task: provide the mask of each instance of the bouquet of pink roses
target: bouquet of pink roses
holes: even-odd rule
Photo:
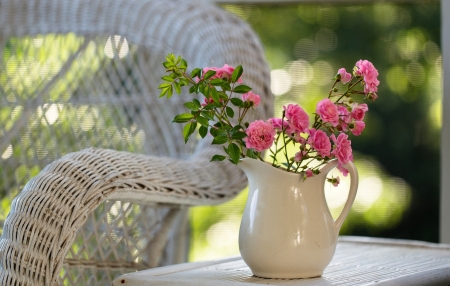
[[[351,75],[343,68],[338,70],[333,84],[327,97],[318,102],[312,125],[310,125],[310,118],[303,108],[296,104],[284,106],[281,118],[271,118],[266,121],[258,120],[249,123],[244,120],[249,109],[258,107],[261,97],[251,91],[250,87],[242,84],[243,67],[239,65],[235,68],[225,65],[221,68],[194,68],[188,76],[186,72],[188,66],[187,61],[170,53],[163,64],[168,74],[162,77],[164,82],[159,86],[161,90],[160,97],[171,97],[174,91],[179,94],[183,86],[189,86],[189,92],[204,95],[204,103],[195,99],[184,104],[190,112],[177,115],[172,122],[186,123],[183,132],[185,143],[198,127],[199,134],[203,139],[209,132],[213,137],[212,144],[224,144],[225,155],[218,154],[213,156],[211,161],[222,161],[228,158],[233,164],[238,164],[240,158],[248,157],[261,160],[263,151],[269,150],[273,166],[279,168],[283,166],[287,172],[304,172],[306,178],[320,173],[319,167],[333,159],[338,159],[338,168],[345,177],[348,172],[343,166],[353,160],[351,141],[347,138],[350,133],[358,137],[365,128],[364,117],[369,108],[360,100],[367,99],[373,101],[377,100],[378,72],[371,62],[364,60],[357,61]],[[287,144],[293,144],[296,151],[292,157],[288,155]],[[335,186],[339,184],[339,177],[328,179]],[[278,159],[280,151],[285,160],[281,163]],[[237,115],[231,105],[237,109]]]

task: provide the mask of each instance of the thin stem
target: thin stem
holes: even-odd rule
[[[291,164],[289,163],[289,159],[287,153],[286,138],[287,137],[283,135],[284,150],[285,148],[284,154],[286,159],[287,167],[287,171],[289,172]],[[284,120],[285,116],[284,115],[284,111],[283,113],[281,125],[282,125],[282,130],[286,130],[284,128]]]
[[[350,83],[346,92],[341,95],[335,102],[336,103],[337,103],[345,96],[349,93],[354,86],[362,81],[362,79],[360,79],[353,84]]]

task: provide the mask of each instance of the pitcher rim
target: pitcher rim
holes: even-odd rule
[[[253,158],[245,157],[247,158],[243,158],[239,159],[240,162],[253,160],[258,162],[258,164],[263,164],[282,173],[283,173],[284,176],[291,176],[293,177],[298,176],[302,176],[302,177],[306,176],[305,172],[303,171],[298,173],[292,172],[288,172],[285,168],[281,167],[277,168],[277,167],[272,166],[272,164],[268,162],[259,160]],[[329,161],[326,165],[322,166],[320,170],[321,170],[334,161],[336,161],[336,159],[332,159],[334,160]]]

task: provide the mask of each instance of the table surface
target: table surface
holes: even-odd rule
[[[268,279],[255,277],[240,256],[211,261],[187,263],[151,269],[123,275],[114,280],[113,286],[147,285],[170,286],[168,285],[204,286],[208,285],[219,286],[290,285],[312,285],[316,286],[329,285],[410,285],[450,285],[450,245],[401,240],[358,237],[340,237],[334,257],[321,277],[306,279]]]

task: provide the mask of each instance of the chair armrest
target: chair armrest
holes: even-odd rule
[[[72,244],[78,229],[84,224],[89,213],[107,199],[117,199],[147,203],[167,203],[193,205],[220,203],[235,196],[246,184],[245,176],[239,169],[228,163],[209,163],[208,151],[203,152],[191,160],[187,161],[133,154],[111,150],[90,148],[79,152],[69,154],[45,167],[40,174],[28,182],[22,191],[13,201],[10,213],[6,219],[0,243],[0,283],[8,285],[57,285],[60,270],[67,252]]]

